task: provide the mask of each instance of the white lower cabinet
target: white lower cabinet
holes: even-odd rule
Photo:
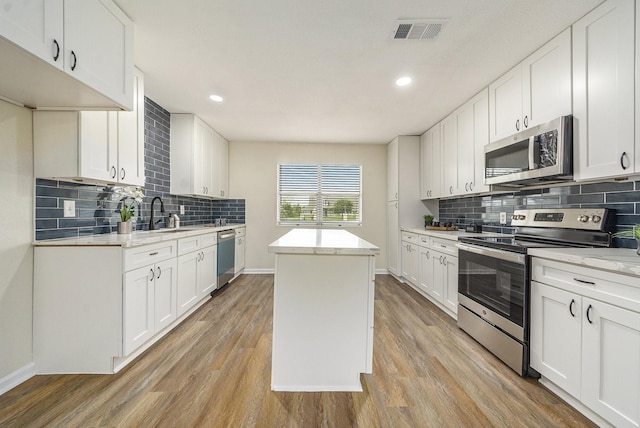
[[[245,267],[246,235],[246,228],[236,228],[235,245],[235,250],[234,271],[234,275],[236,276],[243,272]]]
[[[419,259],[419,248],[417,244],[418,236],[412,233],[402,232],[402,246],[401,250],[402,272],[402,277],[407,281],[414,285],[418,285],[419,267],[420,260]]]
[[[178,281],[177,304],[178,317],[192,307],[204,297],[216,289],[217,285],[216,269],[217,265],[217,256],[216,235],[213,233],[206,235],[200,235],[196,237],[185,238],[178,240]]]
[[[217,285],[216,232],[126,248],[116,245],[81,246],[77,245],[38,246],[34,248],[34,304],[33,336],[34,362],[37,374],[86,373],[115,373],[152,345],[204,302]]]
[[[531,317],[531,366],[540,373],[543,378],[570,395],[595,414],[616,427],[639,427],[640,422],[640,291],[637,286],[638,278],[534,257],[532,262]]]
[[[416,244],[412,244],[403,240],[403,277],[411,285],[451,316],[456,319],[457,313],[458,275],[458,264],[457,249],[455,245],[456,241],[432,237],[416,233]],[[407,232],[402,232],[405,240]]]
[[[134,270],[124,274],[124,323],[124,354],[128,355],[157,333],[166,327],[177,318],[176,304],[177,284],[177,268],[176,258],[168,260]]]

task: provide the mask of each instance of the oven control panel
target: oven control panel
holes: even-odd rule
[[[515,210],[511,218],[511,226],[547,227],[566,228],[594,230],[604,230],[605,225],[605,221],[610,211],[605,208],[561,208],[553,209],[531,209]]]

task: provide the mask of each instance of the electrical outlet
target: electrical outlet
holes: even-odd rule
[[[500,224],[504,224],[503,225],[507,223],[507,213],[505,212],[500,212]]]
[[[185,207],[184,205],[180,205],[180,213],[181,215],[185,214]]]
[[[64,203],[64,217],[75,217],[75,201],[71,200],[65,200]]]

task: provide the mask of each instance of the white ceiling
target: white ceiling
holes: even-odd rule
[[[145,74],[145,94],[172,113],[188,112],[197,114],[230,141],[269,141],[359,143],[386,143],[397,135],[416,135],[422,133],[551,38],[596,6],[603,0],[232,0],[115,0],[136,25],[134,62]],[[414,40],[406,41],[392,40],[391,34],[396,19],[448,18],[449,22],[435,41]],[[397,88],[393,82],[402,75],[411,75],[415,81],[409,87]],[[224,103],[213,103],[207,96],[215,93],[224,97]]]

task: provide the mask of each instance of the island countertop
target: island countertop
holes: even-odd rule
[[[267,250],[271,253],[292,254],[329,254],[352,255],[376,255],[380,253],[380,248],[345,230],[327,229],[310,229],[298,228],[290,231],[269,245]]]

